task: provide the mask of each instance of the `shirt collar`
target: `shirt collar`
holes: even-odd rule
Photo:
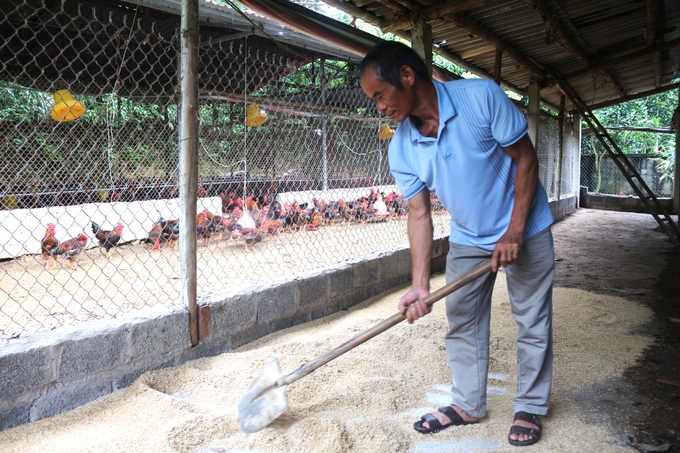
[[[436,90],[438,102],[440,120],[437,137],[441,137],[442,131],[447,121],[456,115],[457,111],[455,106],[443,83],[433,80],[432,81]],[[414,123],[413,123],[409,117],[408,122],[410,134],[410,138],[411,142],[420,141],[436,140],[428,137],[422,137]]]

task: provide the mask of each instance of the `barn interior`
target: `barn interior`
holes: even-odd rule
[[[505,0],[428,1],[402,0],[324,0],[327,5],[407,41],[418,49],[425,49],[479,77],[491,78],[520,99],[516,102],[530,115],[560,117],[598,129],[597,109],[680,88],[680,3],[671,1]],[[645,206],[644,214],[597,212],[578,208],[578,190],[572,197],[573,210],[564,214],[561,222],[574,221],[572,230],[556,236],[557,264],[556,285],[637,298],[655,311],[655,320],[644,328],[657,339],[644,358],[620,380],[575,396],[585,417],[608,420],[616,431],[629,436],[631,445],[669,446],[666,451],[680,450],[680,392],[677,387],[680,374],[680,257],[677,245],[679,189],[676,182],[672,211],[662,206],[640,176],[626,165],[626,160],[605,129],[598,132]],[[179,93],[178,54],[166,42],[179,40],[182,3],[178,0],[97,1],[43,0],[9,0],[0,5],[7,26],[1,27],[0,78],[49,92],[58,91],[65,83],[76,94],[98,96],[105,89],[129,98],[175,99]],[[354,27],[332,20],[295,3],[279,0],[244,0],[239,3],[199,1],[199,41],[209,51],[201,53],[201,68],[230,68],[228,73],[202,70],[198,83],[201,99],[240,100],[313,60],[328,59],[355,65],[378,38]],[[270,93],[259,100],[272,109],[296,106],[300,111],[315,112],[324,109],[372,108],[357,86],[337,89],[322,99],[320,90],[303,88],[283,101]],[[227,65],[221,52],[210,53],[216,43],[245,46],[249,53],[265,52],[269,58],[245,68],[237,61]],[[435,63],[434,75],[443,81],[460,77]],[[122,23],[133,32],[122,40],[118,29]],[[112,25],[93,27],[86,19],[94,18]],[[129,52],[121,65],[117,57]]]

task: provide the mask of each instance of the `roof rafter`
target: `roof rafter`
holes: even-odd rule
[[[484,4],[489,2],[489,0],[452,0],[447,2],[430,7],[416,10],[390,21],[385,21],[381,22],[380,28],[383,33],[393,32],[399,30],[407,30],[411,28],[414,22],[421,19],[430,22],[440,18],[445,15],[450,13],[454,13],[467,10]]]
[[[447,14],[444,18],[454,23],[458,26],[467,30],[493,46],[507,54],[518,63],[527,69],[540,79],[546,78],[546,74],[541,66],[524,55],[516,48],[511,44],[500,38],[477,22],[473,20],[463,13],[454,13],[452,14]]]
[[[550,10],[542,0],[526,0],[526,2],[541,19],[547,28],[555,34],[556,40],[561,46],[575,57],[584,67],[588,68],[600,61],[599,56],[590,57],[583,52],[570,37],[565,29],[556,19],[554,12]],[[607,82],[622,96],[626,95],[625,90],[621,87],[621,83],[616,80],[615,76],[606,69],[604,69],[602,75]]]
[[[678,88],[680,88],[680,83],[673,83],[666,86],[643,92],[630,95],[620,98],[613,99],[609,101],[588,105],[589,109],[594,111],[595,110],[616,105],[633,100],[642,98],[661,93]],[[578,112],[575,108],[572,112]]]
[[[601,62],[584,69],[562,75],[565,79],[570,80],[603,70],[616,65],[632,61],[652,55],[657,54],[665,50],[680,46],[680,38],[675,39],[670,41],[657,44],[650,47],[638,50],[610,59],[601,61]]]

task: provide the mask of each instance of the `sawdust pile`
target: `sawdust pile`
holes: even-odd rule
[[[488,416],[480,424],[451,428],[427,437],[414,431],[411,424],[423,414],[449,402],[450,379],[442,338],[446,329],[443,301],[436,305],[432,314],[412,325],[400,324],[286,387],[290,409],[264,430],[248,435],[239,430],[236,406],[250,383],[273,358],[278,358],[284,375],[348,340],[395,313],[397,301],[407,288],[403,287],[366,302],[352,310],[275,334],[222,356],[193,361],[180,367],[145,373],[133,385],[64,414],[0,432],[0,452],[85,452],[280,453],[411,452],[415,453],[517,451],[506,440],[513,413],[511,403],[515,386],[515,338],[517,329],[511,315],[503,274],[499,273],[493,306]],[[543,419],[545,433],[540,443],[526,451],[557,452],[623,452],[631,449],[604,427],[584,421],[568,396],[569,392],[616,377],[632,364],[653,339],[633,333],[652,318],[651,310],[635,302],[571,289],[554,289],[554,324],[555,364],[550,414]],[[444,276],[433,277],[432,288],[444,285]]]

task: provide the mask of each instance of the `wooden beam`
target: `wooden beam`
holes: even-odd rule
[[[379,18],[343,0],[324,0],[325,3],[335,7],[341,10],[374,26],[379,26],[380,22]]]
[[[508,55],[519,64],[523,66],[539,79],[542,79],[546,77],[544,70],[531,60],[526,57],[517,49],[513,46],[497,36],[466,15],[461,13],[454,13],[445,15],[446,19],[467,30]]]
[[[680,37],[667,42],[657,44],[653,46],[641,49],[622,55],[618,57],[602,61],[587,68],[562,75],[567,80],[571,80],[609,68],[609,67],[646,57],[652,54],[676,47],[680,45]]]
[[[410,10],[398,2],[394,0],[376,0],[380,3],[399,14],[403,15],[404,14],[408,13],[412,10]]]
[[[615,105],[632,100],[641,98],[665,92],[673,89],[680,88],[680,83],[675,83],[668,85],[648,91],[626,96],[624,97],[614,99],[597,104],[593,104],[588,106],[590,110],[595,110]]]
[[[596,128],[586,128],[582,129],[582,134],[585,135],[593,133],[596,131],[607,130],[625,131],[644,132],[655,133],[660,134],[671,133],[675,134],[675,131],[670,128],[672,127],[645,127],[623,126],[610,126],[612,127]]]
[[[489,52],[496,51],[496,47],[489,45],[488,45],[460,54],[460,57],[464,59],[472,58],[476,56],[484,54]]]
[[[381,32],[386,33],[393,32],[399,30],[406,30],[410,29],[417,19],[422,19],[428,22],[438,19],[447,14],[463,11],[488,3],[491,0],[451,0],[447,2],[423,9],[414,11],[389,21],[383,21],[380,26]]]
[[[541,19],[547,28],[555,34],[556,40],[562,47],[579,61],[584,67],[589,67],[600,60],[599,56],[591,57],[585,54],[573,40],[569,36],[569,35],[562,25],[557,20],[555,14],[542,0],[524,0]],[[625,96],[626,94],[622,87],[608,71],[604,69],[603,77],[620,95]]]

